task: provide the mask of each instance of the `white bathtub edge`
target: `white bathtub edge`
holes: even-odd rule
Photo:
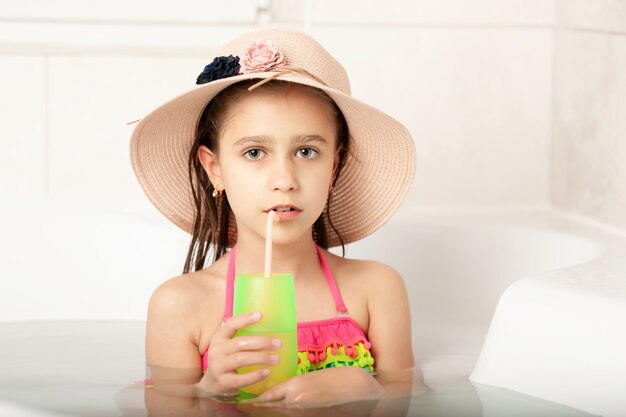
[[[569,406],[589,413],[607,416],[624,416],[626,405],[622,390],[626,383],[626,363],[623,359],[623,353],[626,349],[626,333],[623,328],[626,321],[626,258],[605,255],[589,262],[521,279],[509,286],[500,299],[479,358],[469,379],[473,382],[505,388]]]

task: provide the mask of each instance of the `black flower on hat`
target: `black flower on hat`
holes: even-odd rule
[[[197,77],[196,84],[200,85],[206,83],[216,80],[236,75],[239,73],[240,67],[239,60],[241,59],[237,56],[230,55],[228,56],[224,56],[216,57],[210,64],[206,65],[202,73]]]

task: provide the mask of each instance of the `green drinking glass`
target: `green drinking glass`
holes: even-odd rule
[[[295,301],[294,279],[292,274],[276,273],[267,278],[262,274],[237,274],[235,278],[233,314],[237,315],[259,310],[264,315],[260,321],[237,331],[235,337],[247,335],[262,336],[281,339],[282,345],[279,349],[265,352],[279,354],[279,362],[275,365],[261,365],[245,366],[238,369],[239,374],[245,373],[264,368],[269,369],[270,373],[266,378],[254,384],[241,388],[242,392],[250,396],[257,396],[269,388],[286,380],[296,375],[297,369],[297,327]]]

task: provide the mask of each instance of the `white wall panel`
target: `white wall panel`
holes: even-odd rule
[[[195,87],[196,78],[208,61],[202,58],[133,58],[109,56],[55,57],[50,60],[50,193],[53,198],[85,204],[111,206],[128,209],[143,207],[149,204],[139,188],[130,164],[128,143],[134,125],[129,126],[125,123],[141,118],[148,112],[172,97]]]
[[[615,32],[626,34],[626,2],[622,0],[558,0],[557,7],[557,23],[563,27],[598,31]]]
[[[541,205],[547,203],[549,192],[549,159],[552,62],[552,31],[540,29],[380,29],[374,30],[355,28],[349,30],[318,28],[314,33],[345,66],[351,78],[354,96],[380,108],[401,121],[409,128],[415,140],[418,160],[417,175],[407,204],[426,205]]]
[[[46,154],[47,150],[46,135],[46,58],[34,56],[0,56],[0,196],[44,197],[46,190]]]
[[[557,39],[557,48],[555,94],[556,99],[554,119],[555,127],[552,162],[554,168],[553,183],[553,201],[560,207],[589,216],[614,225],[626,228],[626,36],[565,30],[559,33]]]
[[[452,25],[551,25],[554,19],[554,0],[475,0],[471,1],[457,0],[396,0],[384,3],[377,0],[346,0],[342,1],[326,0],[312,0],[313,20],[314,24],[328,25],[379,24],[393,25],[402,24],[439,25],[443,24]]]
[[[287,3],[276,0],[273,16],[284,24],[303,28],[303,22],[313,23],[313,34],[344,63],[351,77],[355,96],[385,110],[406,124],[415,137],[418,154],[418,174],[408,202],[423,205],[480,205],[545,204],[549,197],[549,154],[552,76],[552,26],[555,1],[486,0],[399,1],[387,8],[372,0],[337,2],[322,0]],[[6,19],[0,21],[0,53],[15,54],[27,51],[51,57],[50,73],[49,144],[49,188],[51,197],[89,204],[112,204],[119,207],[145,209],[147,203],[137,186],[128,161],[127,141],[133,126],[124,125],[169,98],[192,86],[195,75],[212,57],[212,51],[232,37],[255,27],[251,24],[231,25],[226,21],[231,5],[215,13],[225,13],[216,24],[202,24],[180,9],[168,15],[169,5],[157,3],[148,15],[139,17],[142,1],[126,10],[115,2],[88,10],[82,3],[70,11],[75,2],[66,0],[58,12],[47,11],[47,3],[37,12],[14,4],[3,12]],[[195,2],[182,3],[181,7],[194,9]],[[204,19],[202,12],[197,12],[197,19]]]
[[[220,23],[224,22],[239,23],[248,23],[254,20],[256,14],[257,0],[204,1],[198,0],[158,1],[150,0],[135,0],[131,1],[119,0],[97,1],[63,0],[46,1],[38,0],[9,1],[3,0],[0,9],[0,17],[4,20],[25,20],[104,21],[108,20],[117,21],[152,22],[200,23]]]
[[[110,55],[122,54],[131,56],[161,54],[172,56],[204,55],[208,49],[218,48],[228,41],[244,32],[255,29],[253,25],[242,26],[188,25],[143,25],[128,23],[99,23],[87,22],[73,23],[50,21],[37,22],[29,21],[0,21],[0,53],[20,54],[24,53],[61,54],[91,54],[98,53]]]

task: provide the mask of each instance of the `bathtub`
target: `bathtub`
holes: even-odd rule
[[[404,277],[411,300],[413,324],[413,342],[416,360],[424,371],[426,381],[434,383],[441,378],[468,378],[480,392],[490,385],[561,404],[595,415],[626,416],[626,235],[623,231],[552,209],[483,211],[463,212],[456,211],[410,210],[405,208],[386,228],[367,241],[352,245],[349,256],[379,258],[396,267]]]
[[[402,208],[389,223],[371,237],[347,246],[347,257],[376,259],[395,267],[404,277],[411,302],[414,355],[430,393],[412,398],[406,415],[423,415],[424,410],[445,410],[447,415],[501,415],[514,409],[521,415],[553,416],[625,415],[626,357],[621,353],[626,351],[626,237],[616,232],[548,208],[467,212]],[[154,212],[123,212],[74,206],[56,201],[3,200],[1,217],[3,278],[0,282],[0,416],[5,408],[12,415],[102,415],[108,414],[145,415],[142,393],[131,382],[144,377],[143,342],[147,304],[151,293],[162,281],[181,272],[189,237]],[[71,395],[56,383],[61,376],[76,384]],[[31,394],[36,389],[41,391],[35,402]],[[452,405],[463,404],[456,414]]]

